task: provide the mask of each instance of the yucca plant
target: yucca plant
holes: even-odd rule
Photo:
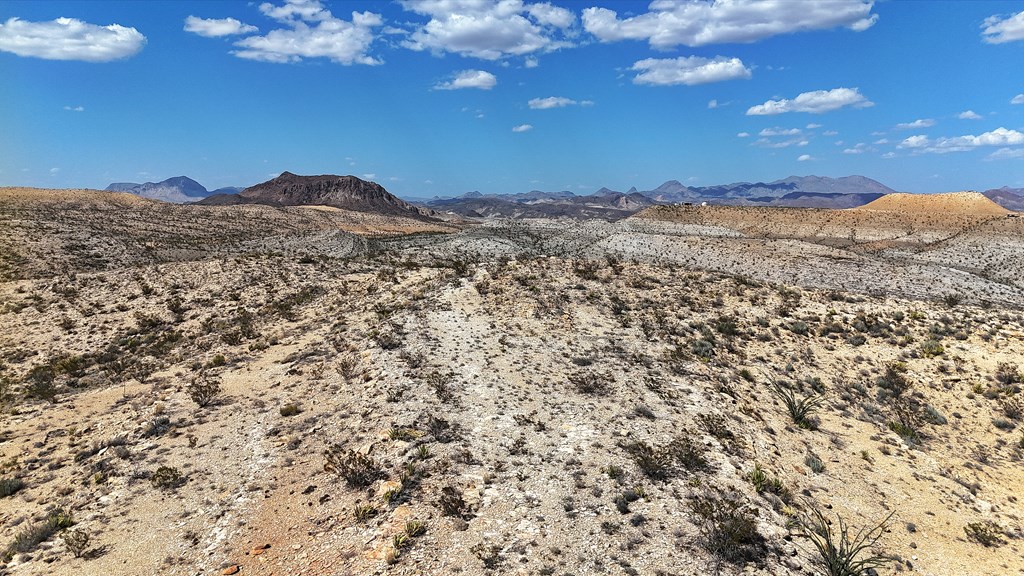
[[[810,417],[821,405],[824,401],[824,397],[813,393],[799,399],[794,391],[777,383],[773,383],[772,388],[776,396],[783,401],[792,419],[800,428],[809,429],[814,429],[814,424]]]

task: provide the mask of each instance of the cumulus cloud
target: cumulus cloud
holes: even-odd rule
[[[809,130],[813,130],[819,128],[823,127],[822,126],[821,124],[814,123],[810,123],[805,126]]]
[[[981,147],[997,146],[1004,147],[1024,145],[1024,133],[1014,130],[1001,127],[994,130],[977,135],[967,135],[955,137],[942,137],[933,140],[923,135],[917,135],[906,138],[898,147],[912,150],[919,153],[943,153],[967,151]]]
[[[478,70],[465,70],[456,73],[451,80],[435,85],[433,89],[440,90],[451,90],[472,88],[489,90],[497,84],[496,76],[486,71]]]
[[[375,36],[373,28],[383,26],[383,19],[379,14],[368,12],[352,12],[350,20],[344,20],[336,17],[317,0],[287,0],[284,5],[275,5],[267,2],[258,6],[261,12],[280,23],[283,27],[272,30],[265,35],[248,37],[235,42],[237,49],[231,53],[241,58],[274,63],[295,63],[310,58],[326,58],[338,64],[347,65],[355,64],[376,65],[383,62],[368,53]]]
[[[813,160],[812,156],[807,154],[803,154],[798,157],[797,160],[801,162]]]
[[[186,18],[185,22],[184,31],[191,32],[206,37],[219,37],[233,35],[246,34],[258,32],[258,28],[254,26],[245,24],[234,18],[212,19],[205,19],[191,15]]]
[[[859,108],[873,106],[874,104],[862,95],[857,88],[836,88],[831,90],[821,90],[802,93],[792,99],[770,100],[760,105],[753,106],[747,110],[746,115],[771,115],[792,112],[824,113],[848,106],[853,106]]]
[[[925,128],[934,126],[937,122],[933,119],[918,119],[908,123],[900,123],[895,126],[895,129],[900,130]]]
[[[994,160],[1007,159],[1024,158],[1024,148],[1000,148],[988,156],[988,159]]]
[[[1010,101],[1011,104],[1024,104],[1024,93],[1016,95]]]
[[[985,43],[995,44],[1021,40],[1024,40],[1024,11],[1007,16],[994,15],[988,18],[983,22],[982,37]]]
[[[858,143],[852,147],[844,149],[842,152],[843,154],[852,155],[857,155],[862,154],[869,151],[874,151],[874,149],[870,148],[867,144],[863,143]]]
[[[584,29],[605,43],[623,40],[646,40],[655,49],[666,50],[681,45],[693,47],[721,43],[747,43],[782,34],[804,31],[846,27],[856,31],[867,30],[877,21],[877,15],[871,14],[873,0],[803,0],[799,2],[770,2],[746,0],[736,0],[709,2],[702,0],[656,0],[649,5],[649,12],[621,19],[615,11],[598,7],[586,8],[582,15]]]
[[[709,109],[715,109],[719,107],[718,101],[715,99],[713,99],[708,102],[707,107]]]
[[[91,62],[107,62],[127,58],[139,52],[146,43],[146,37],[134,28],[114,24],[103,26],[88,23],[72,18],[60,18],[44,22],[32,22],[11,18],[0,25],[0,51],[10,52],[19,56],[55,60],[69,60]]]
[[[694,56],[669,59],[660,59],[650,58],[638,61],[630,69],[639,73],[632,81],[637,84],[660,85],[696,85],[738,79],[747,79],[751,77],[751,72],[739,58],[728,58],[719,56],[712,59]]]
[[[67,106],[63,106],[63,110],[67,111],[80,112],[84,112],[85,108],[82,106],[71,106],[65,105]]]
[[[496,60],[510,56],[519,56],[571,46],[571,29],[576,17],[570,10],[547,3],[525,3],[520,0],[506,0],[499,2],[487,2],[479,0],[400,0],[405,10],[429,17],[428,23],[417,27],[402,45],[417,52],[426,50],[439,54],[448,52],[486,60]]]
[[[760,131],[758,135],[767,137],[782,136],[793,136],[801,133],[801,130],[796,128],[786,129],[778,127],[766,128]]]
[[[738,134],[737,132],[737,137],[742,138],[746,138],[750,136],[751,135],[747,132],[739,132]]]
[[[960,113],[958,116],[959,119],[970,120],[977,120],[982,118],[982,116],[978,114],[971,110],[967,110]]]
[[[529,124],[523,124],[513,127],[512,130],[513,132],[518,133],[529,131],[533,129],[533,126]]]
[[[549,97],[545,98],[535,98],[528,101],[529,108],[534,109],[544,109],[559,108],[578,104],[577,101],[564,97]]]

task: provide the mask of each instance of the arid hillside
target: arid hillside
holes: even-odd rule
[[[1024,451],[1024,318],[1019,278],[1001,280],[948,263],[975,253],[1009,261],[1007,241],[1020,238],[1019,222],[1005,217],[974,221],[957,232],[934,222],[914,222],[942,239],[881,245],[875,240],[833,244],[838,231],[898,224],[861,213],[721,208],[657,208],[621,222],[493,221],[456,231],[391,220],[365,221],[339,209],[173,206],[111,194],[5,190],[0,212],[5,268],[0,294],[0,575],[541,574],[824,574],[820,549],[861,533],[869,539],[853,560],[872,560],[879,574],[1022,574]]]

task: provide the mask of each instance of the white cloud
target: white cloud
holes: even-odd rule
[[[519,56],[571,46],[570,29],[575,21],[575,14],[569,10],[546,3],[525,3],[520,0],[505,0],[498,2],[488,2],[481,0],[399,0],[406,10],[431,18],[427,23],[417,27],[402,45],[417,52],[427,50],[437,54],[448,52],[486,60],[496,60],[509,56]]]
[[[822,135],[827,136],[834,136],[838,135],[838,132],[834,130],[830,130],[823,132]]]
[[[943,137],[932,140],[922,134],[909,137],[899,144],[898,147],[910,149],[920,153],[943,153],[968,151],[979,147],[998,146],[1003,147],[1024,145],[1024,133],[1014,130],[1001,127],[994,130],[977,135],[967,135],[955,137]]]
[[[715,99],[713,99],[708,102],[707,107],[709,109],[715,109],[719,107],[718,101]]]
[[[900,130],[925,128],[934,126],[937,122],[933,119],[918,119],[908,123],[900,123],[895,126],[895,129]]]
[[[746,138],[750,136],[751,135],[747,132],[739,132],[738,134],[737,132],[737,137],[742,138]]]
[[[739,58],[728,58],[719,56],[712,59],[693,56],[670,59],[658,59],[650,58],[638,61],[630,69],[641,72],[632,81],[637,84],[660,85],[696,85],[738,79],[747,79],[751,77],[751,72]]]
[[[958,116],[959,119],[970,120],[977,120],[982,118],[982,116],[976,113],[972,110],[967,110],[960,113]]]
[[[767,137],[778,136],[793,136],[801,133],[801,130],[796,128],[788,129],[777,127],[773,128],[766,128],[760,131],[758,135]]]
[[[1024,158],[1024,148],[1000,148],[988,156],[988,159],[993,160],[1007,159]]]
[[[489,90],[497,84],[496,76],[486,71],[478,70],[465,70],[456,73],[450,81],[444,82],[434,86],[435,90],[451,90],[472,88]]]
[[[795,99],[770,100],[760,105],[753,106],[747,110],[746,115],[770,115],[793,112],[822,113],[835,110],[847,106],[853,106],[859,108],[873,106],[874,104],[859,93],[859,88],[837,88],[830,90],[823,90],[801,93]]]
[[[582,19],[585,30],[604,42],[624,40],[647,40],[652,48],[664,50],[683,45],[692,47],[724,43],[747,43],[777,35],[803,31],[827,29],[844,26],[856,31],[864,31],[876,22],[878,16],[871,14],[873,0],[803,0],[798,2],[734,0],[710,2],[699,0],[656,0],[649,5],[650,12],[620,19],[615,11],[596,7],[583,9]]]
[[[529,124],[522,124],[516,126],[512,128],[512,131],[517,133],[524,132],[528,131],[533,129],[533,126]]]
[[[896,157],[896,154],[893,152],[888,152],[881,155],[881,158],[886,159],[891,159]]]
[[[535,58],[531,58],[524,59],[524,67],[528,69],[537,68],[539,65],[539,61]]]
[[[214,19],[205,19],[191,15],[186,18],[185,22],[184,31],[191,32],[206,37],[219,37],[233,35],[253,33],[258,32],[258,28],[254,26],[245,24],[234,18]]]
[[[293,63],[309,58],[327,58],[333,62],[344,65],[358,64],[371,65],[381,64],[383,62],[367,53],[375,38],[373,28],[382,26],[383,20],[379,14],[368,12],[353,12],[351,21],[336,18],[316,0],[287,0],[284,5],[276,6],[268,2],[260,5],[259,11],[285,25],[262,36],[250,36],[234,43],[240,49],[232,52],[236,57],[275,63]]]
[[[869,151],[873,151],[873,149],[869,147],[864,143],[858,143],[851,148],[847,148],[842,151],[843,154],[853,155],[857,155],[862,154]]]
[[[0,25],[0,51],[10,52],[19,56],[55,60],[70,60],[92,62],[106,62],[130,57],[139,52],[146,43],[146,37],[134,28],[113,24],[106,26],[95,25],[71,18],[60,18],[45,22],[30,22],[12,17]]]
[[[1024,93],[1015,96],[1011,99],[1010,103],[1013,104],[1024,104]]]
[[[807,154],[803,154],[798,157],[797,160],[801,162],[813,160],[812,156]]]
[[[823,127],[822,126],[821,124],[811,123],[806,125],[806,129],[811,130],[819,128]]]
[[[68,111],[80,112],[84,112],[85,108],[82,106],[65,106],[64,105],[63,110]]]
[[[874,144],[879,145],[884,145],[889,143],[889,140],[886,138],[882,138],[875,141]]]
[[[984,42],[994,44],[1009,42],[1013,41],[1024,40],[1024,11],[1008,16],[1001,16],[997,15],[986,18],[982,25],[983,27],[982,37]]]
[[[376,178],[377,174],[375,173],[365,173],[362,175],[362,179],[367,180],[371,180],[375,178]]]
[[[776,149],[787,148],[792,146],[803,147],[808,145],[809,141],[803,138],[796,138],[780,141],[774,141],[767,138],[759,138],[750,145],[765,148]]]
[[[564,107],[578,104],[577,101],[564,97],[549,97],[545,98],[536,98],[529,100],[528,105],[530,109],[547,109]]]

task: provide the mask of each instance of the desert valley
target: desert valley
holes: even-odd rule
[[[785,207],[787,189],[756,202],[731,189],[732,206],[677,189],[673,198],[626,192],[605,203],[589,197],[482,198],[476,195],[413,205],[358,177],[282,175],[263,184],[177,205],[126,191],[0,188],[0,574],[239,574],[243,575],[384,574],[812,574],[913,573],[940,575],[1024,573],[1024,434],[1024,218],[980,193],[842,195],[840,207]]]

